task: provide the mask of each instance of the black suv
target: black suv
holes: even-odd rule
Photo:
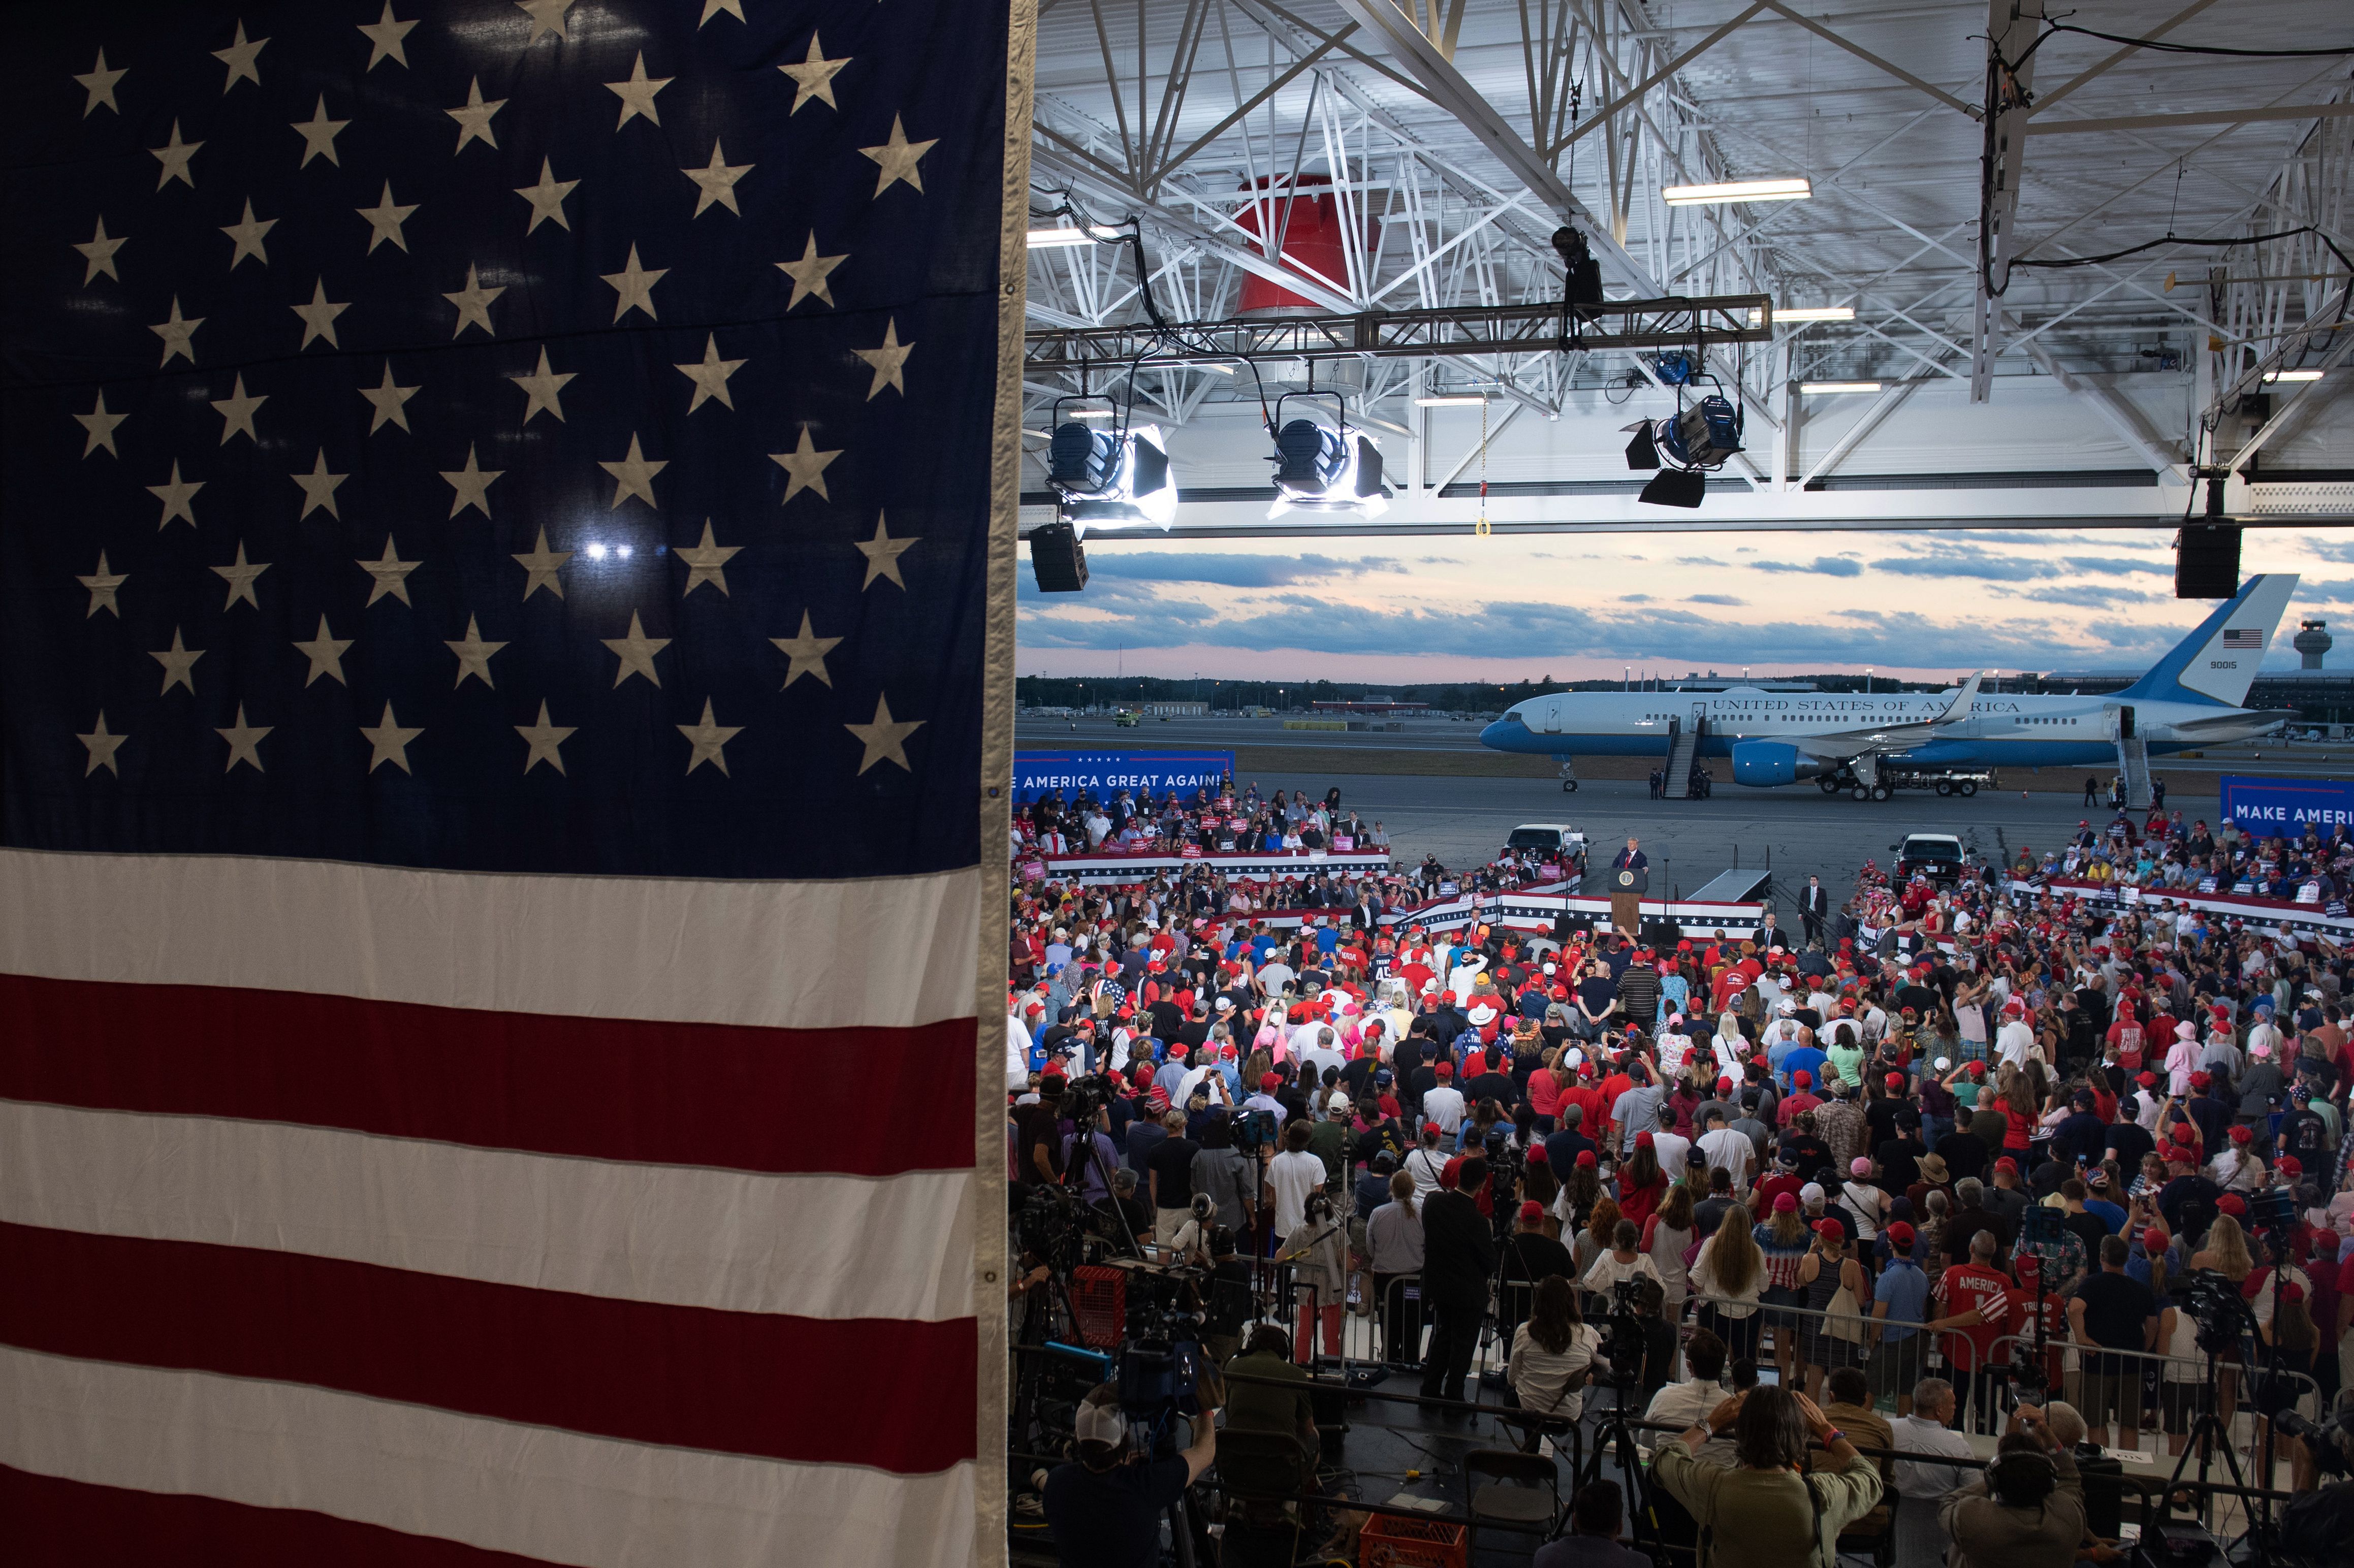
[[[1896,854],[1892,879],[1901,884],[1918,873],[1926,874],[1934,884],[1949,885],[1958,881],[1965,862],[1962,842],[1952,834],[1918,833],[1906,836],[1901,844],[1891,844],[1890,851]]]

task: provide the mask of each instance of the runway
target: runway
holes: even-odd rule
[[[1943,832],[1959,834],[1967,846],[2006,860],[2023,845],[2043,849],[2073,834],[2080,819],[2105,821],[2107,813],[2087,813],[2057,796],[1981,795],[1967,800],[1906,793],[1881,805],[1824,796],[1815,789],[1720,793],[1701,801],[1652,800],[1640,782],[1587,782],[1574,795],[1543,779],[1438,779],[1336,774],[1329,778],[1280,779],[1286,788],[1341,789],[1343,805],[1384,823],[1399,861],[1412,864],[1429,853],[1454,868],[1479,864],[1495,855],[1513,826],[1526,822],[1564,822],[1585,832],[1597,850],[1611,853],[1629,834],[1640,838],[1653,866],[1653,886],[1690,891],[1726,868],[1770,866],[1786,908],[1808,874],[1820,875],[1836,898],[1846,896],[1867,857],[1889,865],[1890,847],[1910,832]]]

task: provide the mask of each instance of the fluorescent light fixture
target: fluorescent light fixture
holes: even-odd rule
[[[1801,392],[1810,395],[1830,395],[1879,393],[1882,388],[1882,383],[1875,381],[1851,381],[1848,382],[1808,382],[1801,384]]]
[[[1812,196],[1810,182],[1807,177],[1797,177],[1668,187],[1661,191],[1662,199],[1670,206],[1699,205],[1803,199]]]
[[[1826,322],[1849,322],[1854,320],[1855,311],[1850,306],[1789,307],[1776,306],[1772,314],[1776,325]],[[1763,313],[1752,310],[1748,318],[1752,324],[1759,324],[1763,319]]]
[[[1422,408],[1483,407],[1488,399],[1483,395],[1449,395],[1419,397],[1415,399],[1416,406]]]
[[[1075,228],[1053,228],[1029,230],[1026,236],[1027,245],[1032,249],[1073,247],[1095,243],[1095,238],[1086,229]]]
[[[1192,364],[1192,368],[1218,374],[1230,376],[1236,375],[1237,371],[1233,365],[1208,361],[1198,361]]]
[[[2322,378],[2324,372],[2317,368],[2274,370],[2265,373],[2264,378],[2264,382],[2314,382]]]
[[[1117,411],[1109,408],[1091,408],[1075,411],[1070,417],[1074,418],[1085,420],[1108,420],[1117,418]]]
[[[1087,231],[1093,238],[1103,240],[1115,240],[1125,237],[1125,228],[1117,226],[1102,224],[1090,225]]]

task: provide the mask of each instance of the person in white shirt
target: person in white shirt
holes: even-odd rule
[[[1322,1074],[1328,1067],[1336,1070],[1345,1065],[1345,1061],[1338,1049],[1335,1033],[1330,1026],[1318,1028],[1313,1038],[1301,1053],[1302,1059],[1315,1070],[1320,1083]]]
[[[1423,1094],[1422,1115],[1426,1124],[1435,1124],[1445,1137],[1453,1139],[1465,1115],[1466,1103],[1461,1092],[1452,1086],[1452,1065],[1443,1061],[1436,1065],[1437,1086]]]
[[[1896,1554],[1899,1563],[1944,1562],[1946,1539],[1935,1505],[1973,1474],[1960,1466],[1897,1459],[1892,1463],[1892,1479],[1902,1498],[1917,1500],[1898,1509]],[[1957,1403],[1951,1383],[1935,1377],[1919,1380],[1913,1391],[1911,1414],[1892,1421],[1893,1446],[1897,1452],[1944,1457],[1969,1463],[1975,1456],[1966,1435],[1949,1426]]]
[[[1322,1158],[1308,1150],[1310,1129],[1305,1120],[1295,1121],[1284,1129],[1283,1149],[1270,1162],[1266,1172],[1264,1200],[1272,1206],[1277,1235],[1290,1235],[1303,1223],[1307,1196],[1323,1187],[1327,1174]]]
[[[1417,1201],[1438,1190],[1447,1158],[1439,1146],[1440,1133],[1436,1124],[1426,1122],[1422,1128],[1422,1144],[1406,1155],[1400,1169],[1415,1181]]]
[[[1012,1089],[1026,1087],[1029,1073],[1029,1054],[1032,1048],[1032,1040],[1029,1033],[1019,1017],[1009,1015],[1009,1033],[1005,1068],[1007,1086]]]
[[[1596,1361],[1601,1341],[1597,1331],[1581,1319],[1569,1282],[1555,1274],[1540,1280],[1532,1295],[1531,1317],[1515,1330],[1507,1377],[1522,1411],[1574,1425],[1582,1416],[1584,1376]]]
[[[1728,1394],[1721,1382],[1728,1354],[1724,1342],[1710,1330],[1699,1328],[1687,1340],[1681,1351],[1687,1380],[1666,1384],[1654,1394],[1643,1414],[1643,1419],[1680,1430],[1702,1422]],[[1735,1464],[1734,1446],[1729,1437],[1714,1437],[1699,1450],[1698,1457],[1730,1469]]]
[[[2034,1031],[2026,1022],[2022,1014],[2007,1011],[2004,1022],[1997,1034],[1995,1048],[1999,1060],[2022,1070],[2031,1058],[2040,1058],[2040,1047]]]
[[[2285,1043],[2283,1033],[2272,1022],[2272,1012],[2264,1010],[2257,1010],[2255,1024],[2250,1029],[2246,1044],[2246,1053],[2252,1059],[2261,1052],[2276,1056],[2280,1054]]]
[[[1709,1118],[1709,1129],[1699,1140],[1698,1147],[1712,1169],[1725,1171],[1731,1179],[1734,1191],[1737,1193],[1745,1189],[1756,1157],[1755,1146],[1748,1136],[1729,1127],[1721,1113],[1712,1112]]]
[[[1625,1280],[1648,1277],[1664,1286],[1653,1259],[1639,1249],[1639,1228],[1631,1221],[1621,1219],[1614,1229],[1611,1249],[1598,1254],[1579,1282],[1581,1288],[1592,1295],[1607,1298],[1617,1284]]]
[[[1691,1140],[1668,1129],[1671,1123],[1671,1111],[1663,1105],[1660,1128],[1654,1133],[1655,1156],[1662,1171],[1672,1181],[1679,1180],[1687,1167],[1692,1144]]]

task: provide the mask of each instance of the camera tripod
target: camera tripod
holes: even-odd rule
[[[2215,1447],[2220,1447],[2233,1485],[2245,1494],[2249,1487],[2232,1446],[2229,1429],[2215,1409],[2219,1383],[2220,1345],[2203,1342],[2211,1336],[2200,1334],[2206,1361],[2200,1412],[2191,1426],[2183,1454],[2179,1458],[2167,1482],[2169,1510],[2172,1492],[2195,1456],[2198,1462],[2197,1482],[2203,1488],[2208,1480]],[[2211,1494],[2202,1494],[2200,1507],[2202,1513],[2211,1503]]]
[[[1639,1368],[1630,1371],[1613,1370],[1608,1385],[1616,1395],[1607,1412],[1602,1414],[1593,1449],[1577,1467],[1575,1480],[1578,1490],[1606,1477],[1605,1470],[1614,1460],[1621,1477],[1633,1551],[1653,1556],[1664,1544],[1651,1502],[1652,1481],[1638,1450],[1627,1402],[1639,1385]]]

